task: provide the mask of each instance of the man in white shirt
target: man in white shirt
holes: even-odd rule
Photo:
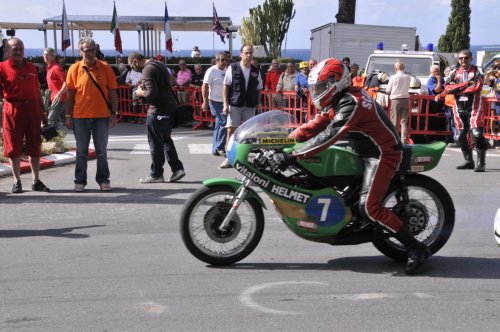
[[[215,119],[215,123],[213,137],[213,141],[212,154],[215,155],[225,156],[225,149],[227,134],[226,121],[227,123],[227,117],[223,112],[223,83],[227,68],[227,57],[225,53],[221,52],[216,55],[216,64],[209,68],[206,72],[203,80],[202,89],[203,103],[201,108],[205,111],[210,110]]]
[[[390,77],[386,91],[391,101],[390,117],[393,124],[397,129],[398,127],[397,118],[400,117],[400,121],[401,141],[405,144],[409,143],[407,134],[408,128],[409,102],[409,91],[411,80],[410,76],[404,73],[404,64],[398,60],[394,65],[395,74]]]

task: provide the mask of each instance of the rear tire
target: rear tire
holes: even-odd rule
[[[449,194],[441,184],[432,178],[419,174],[407,175],[406,181],[410,202],[410,215],[406,217],[404,221],[407,227],[417,240],[427,245],[431,252],[433,254],[440,250],[448,240],[453,230],[455,218],[455,211],[453,202]],[[373,241],[374,246],[382,253],[386,256],[396,260],[405,261],[407,258],[407,252],[400,242],[392,237],[390,238]],[[395,196],[398,192],[397,186],[391,186],[385,200],[385,206],[395,210],[396,202]]]
[[[185,204],[181,213],[180,228],[182,239],[187,249],[198,259],[211,265],[230,265],[243,259],[253,251],[261,239],[264,228],[264,217],[262,209],[257,200],[253,198],[246,198],[241,204],[226,230],[221,231],[218,227],[222,222],[231,207],[231,199],[235,193],[235,189],[230,186],[203,187],[196,191]]]

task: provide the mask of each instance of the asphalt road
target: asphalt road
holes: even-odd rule
[[[89,184],[85,193],[73,193],[74,164],[42,170],[41,179],[53,190],[49,193],[26,192],[22,194],[10,194],[12,177],[0,177],[0,331],[350,331],[500,331],[500,250],[493,239],[493,220],[500,203],[500,151],[490,150],[487,156],[487,172],[459,171],[454,168],[462,159],[460,150],[448,148],[439,166],[428,174],[442,183],[449,191],[455,203],[457,217],[454,231],[446,246],[427,262],[425,272],[414,277],[402,274],[404,266],[381,255],[371,244],[337,247],[305,241],[288,231],[271,207],[268,199],[263,197],[269,208],[265,213],[266,227],[260,244],[250,256],[234,266],[223,268],[210,267],[191,256],[182,243],[178,228],[179,213],[185,201],[205,178],[220,176],[235,178],[236,171],[216,168],[223,159],[210,155],[211,131],[180,128],[175,131],[175,141],[188,176],[177,183],[139,184],[139,177],[147,175],[149,164],[145,127],[141,125],[119,124],[111,133],[109,148],[112,192],[100,192],[94,181],[95,161],[89,161]],[[23,185],[29,190],[30,174],[23,174]]]

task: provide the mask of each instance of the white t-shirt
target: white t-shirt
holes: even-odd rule
[[[217,65],[213,65],[213,66],[209,68],[206,72],[204,76],[203,83],[208,84],[209,88],[209,99],[213,101],[219,102],[223,102],[223,88],[224,80],[227,68],[222,69],[224,70],[219,69]]]
[[[231,85],[232,83],[232,68],[233,67],[229,66],[226,72],[226,74],[224,80],[224,84],[227,85]],[[242,70],[245,81],[245,87],[247,87],[251,70],[251,68],[242,67],[240,62],[239,64]],[[262,77],[261,79],[260,71],[258,74],[257,80],[258,78],[258,84],[257,88],[258,90],[262,90],[263,86]]]
[[[132,68],[128,73],[125,80],[126,83],[130,83],[134,86],[136,86],[139,81],[140,81],[142,77],[142,73],[140,72],[134,71]]]

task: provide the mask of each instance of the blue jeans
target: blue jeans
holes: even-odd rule
[[[75,177],[75,184],[87,184],[87,172],[88,150],[91,136],[92,137],[96,153],[97,163],[96,178],[95,178],[98,184],[105,183],[109,183],[110,172],[108,167],[107,154],[108,134],[109,118],[73,118],[73,127],[76,143],[77,152],[76,156]]]
[[[215,119],[215,123],[213,137],[213,141],[212,154],[216,155],[218,150],[225,151],[226,140],[227,136],[227,127],[226,129],[227,116],[223,114],[223,102],[218,102],[210,100],[209,103],[210,110]]]
[[[150,153],[152,160],[150,171],[150,176],[157,178],[163,176],[165,160],[167,160],[172,172],[173,173],[184,168],[182,163],[179,159],[174,143],[171,137],[172,128],[174,120],[172,117],[163,115],[152,114],[148,114],[147,119],[148,142],[149,142]]]

